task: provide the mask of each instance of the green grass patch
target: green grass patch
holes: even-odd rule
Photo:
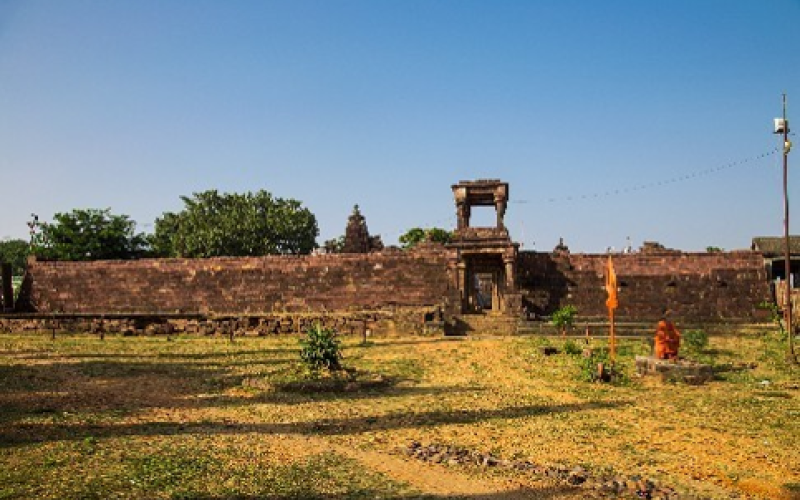
[[[375,340],[366,347],[349,338],[344,341],[341,379],[304,378],[296,336],[238,339],[195,337],[137,337],[74,335],[2,335],[0,344],[0,498],[423,498],[426,492],[351,457],[350,451],[361,450],[393,456],[411,441],[452,444],[467,449],[490,450],[497,457],[653,477],[691,496],[710,499],[747,495],[736,486],[745,478],[753,487],[800,484],[791,464],[800,462],[796,420],[800,417],[798,368],[786,365],[780,337],[775,332],[711,334],[703,351],[719,370],[717,379],[698,387],[636,377],[631,364],[636,355],[650,352],[646,340],[620,340],[616,363],[630,374],[630,381],[616,385],[584,381],[580,377],[584,349],[607,352],[607,340],[516,337],[442,341],[412,338]],[[536,484],[530,475],[494,469],[493,476]],[[544,355],[542,346],[556,347],[560,354]],[[403,478],[426,473],[424,468]],[[686,456],[693,457],[689,473]]]

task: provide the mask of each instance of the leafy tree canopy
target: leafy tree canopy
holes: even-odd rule
[[[425,229],[416,227],[409,230],[398,238],[403,248],[408,249],[412,248],[421,242],[426,241],[438,242],[444,244],[449,243],[452,237],[452,232],[436,227]]]
[[[327,240],[323,243],[323,247],[326,253],[341,253],[344,248],[345,235],[341,235],[341,236]]]
[[[141,257],[146,249],[147,241],[144,235],[135,233],[136,223],[126,215],[114,215],[107,209],[76,209],[69,213],[56,213],[53,218],[53,222],[49,224],[45,223],[38,224],[37,229],[40,233],[36,236],[34,250],[37,256],[47,259],[70,261],[118,259],[130,259]]]
[[[316,238],[319,232],[315,216],[297,200],[276,198],[264,190],[253,193],[220,193],[214,189],[181,198],[185,206],[181,212],[175,213],[167,212],[155,221],[155,231],[150,240],[154,253],[160,256],[186,257],[253,256],[276,254],[309,254],[316,246]]]
[[[9,263],[12,265],[12,273],[16,276],[21,276],[24,272],[27,262],[27,258],[30,253],[30,244],[24,240],[18,239],[0,240],[0,262]]]

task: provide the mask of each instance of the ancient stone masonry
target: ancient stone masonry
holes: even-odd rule
[[[441,247],[426,247],[420,251],[390,251],[365,255],[274,256],[266,257],[191,259],[148,259],[131,261],[57,262],[31,261],[23,293],[18,310],[35,312],[106,313],[173,313],[256,314],[286,312],[307,312],[377,310],[389,307],[433,306],[442,304],[448,296],[447,251]]]
[[[346,331],[381,328],[391,330],[402,325],[409,331],[423,331],[425,317],[440,314],[450,300],[448,269],[449,252],[442,247],[428,245],[414,251],[388,251],[363,255],[273,256],[269,257],[190,259],[148,259],[133,261],[57,262],[30,261],[17,311],[43,315],[132,318],[130,324],[114,327],[118,329],[142,330],[162,316],[178,327],[202,332],[207,319],[219,327],[220,318],[229,317],[237,330],[279,333],[298,330],[297,325],[311,321],[336,322]]]
[[[761,255],[750,251],[702,253],[688,253],[669,251],[659,253],[652,251],[647,253],[613,254],[619,289],[619,308],[615,314],[620,321],[656,321],[665,308],[671,309],[675,318],[685,321],[703,322],[752,321],[767,320],[767,313],[757,306],[771,297]],[[584,254],[520,252],[518,263],[518,284],[525,304],[536,313],[545,315],[566,304],[576,305],[581,317],[602,319],[608,314],[605,308],[604,269],[607,259],[607,254]]]
[[[163,313],[151,314],[114,314],[96,313],[78,314],[60,313],[44,315],[40,314],[21,314],[0,316],[0,333],[25,331],[48,332],[53,334],[83,332],[98,334],[149,335],[166,335],[179,334],[249,336],[300,334],[317,324],[325,328],[331,328],[342,334],[364,336],[372,335],[385,336],[443,334],[443,327],[423,321],[424,316],[432,314],[430,307],[400,307],[379,311],[368,311],[301,313],[281,313],[246,315],[238,314],[234,315],[174,314]]]
[[[462,181],[452,187],[456,205],[458,224],[448,248],[455,250],[457,255],[456,272],[457,287],[460,293],[460,313],[485,313],[515,315],[520,312],[520,304],[516,286],[516,263],[519,244],[513,243],[503,221],[509,197],[509,185],[498,180],[480,180],[478,181]],[[495,206],[497,219],[495,227],[470,227],[471,210],[473,206]]]

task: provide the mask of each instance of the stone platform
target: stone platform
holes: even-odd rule
[[[712,380],[714,375],[712,367],[708,365],[685,360],[666,360],[653,357],[640,356],[636,356],[636,368],[638,373],[643,376],[650,375],[656,375],[661,376],[663,380],[681,382],[693,385],[701,385],[710,380]]]

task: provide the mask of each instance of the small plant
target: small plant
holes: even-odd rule
[[[760,308],[769,311],[770,315],[770,320],[778,326],[780,332],[780,336],[783,338],[786,334],[786,330],[783,323],[783,317],[780,310],[779,306],[775,303],[771,301],[763,301],[757,306]]]
[[[307,331],[307,337],[300,341],[302,347],[300,355],[302,361],[312,373],[318,373],[322,368],[332,372],[343,370],[341,363],[342,355],[339,341],[336,337],[336,331],[331,329],[325,329],[319,324],[317,324]]]
[[[702,353],[705,348],[707,348],[709,341],[708,335],[702,330],[689,330],[682,336],[682,340],[688,351],[694,353],[698,354]]]
[[[569,355],[577,355],[582,354],[583,350],[575,341],[571,340],[567,340],[564,344],[563,348],[565,353]]]
[[[96,438],[92,436],[89,436],[83,439],[83,452],[86,454],[94,454],[97,449],[98,442]]]
[[[551,323],[556,327],[560,329],[562,336],[566,336],[566,330],[574,325],[575,320],[577,313],[576,307],[572,305],[566,305],[561,307],[553,313]]]
[[[601,349],[593,349],[588,356],[584,356],[580,362],[580,379],[589,382],[594,382],[601,379],[602,371],[601,366],[604,367],[609,365],[610,361],[607,350]]]
[[[612,362],[607,349],[596,349],[591,351],[581,359],[580,366],[580,379],[589,382],[606,382],[614,384],[625,383],[628,379],[621,366]]]

